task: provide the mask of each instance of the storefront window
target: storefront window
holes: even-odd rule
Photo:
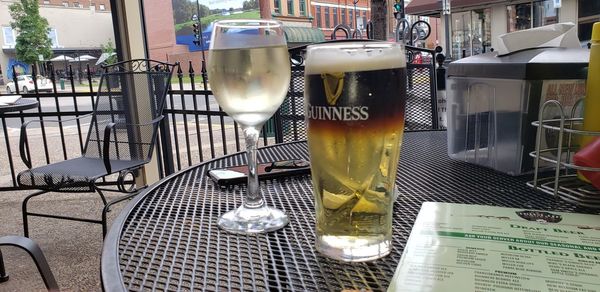
[[[508,20],[508,32],[512,32],[551,24],[558,23],[558,12],[554,5],[552,0],[541,1],[512,5],[507,6]]]
[[[491,13],[490,9],[480,9],[471,11],[455,13],[452,14],[452,56],[455,58],[461,58],[488,52],[491,45]]]

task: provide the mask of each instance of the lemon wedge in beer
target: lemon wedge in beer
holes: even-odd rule
[[[341,195],[332,193],[325,190],[323,190],[323,206],[328,209],[338,209],[355,196],[353,196]]]
[[[364,197],[361,197],[351,211],[351,213],[362,213],[381,214],[385,214],[384,210],[381,210],[377,204],[372,202],[368,200]]]

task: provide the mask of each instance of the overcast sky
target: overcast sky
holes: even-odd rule
[[[199,0],[199,3],[203,4],[209,7],[209,9],[228,9],[232,7],[235,9],[236,8],[241,8],[243,5],[244,0]]]

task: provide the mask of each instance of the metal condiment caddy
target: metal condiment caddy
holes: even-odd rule
[[[583,104],[583,98],[573,105],[568,117],[565,113],[565,109],[559,101],[553,100],[546,101],[539,110],[539,120],[531,123],[537,128],[536,143],[535,151],[529,153],[534,159],[534,176],[533,181],[527,183],[528,186],[574,204],[586,207],[600,208],[600,192],[590,184],[582,181],[577,176],[577,170],[592,171],[600,171],[600,168],[595,168],[578,166],[573,163],[573,157],[579,149],[578,141],[580,136],[600,136],[600,132],[586,131],[580,130],[584,121],[579,113]],[[558,138],[556,144],[543,141],[544,137],[551,137],[555,134]],[[551,109],[555,109],[559,113],[557,117],[545,119]],[[546,172],[549,166],[554,176],[543,176],[541,172]]]

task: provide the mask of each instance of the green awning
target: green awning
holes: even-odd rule
[[[320,29],[316,28],[306,27],[298,27],[284,26],[284,30],[286,38],[288,44],[303,44],[319,42],[326,41],[323,33]]]

